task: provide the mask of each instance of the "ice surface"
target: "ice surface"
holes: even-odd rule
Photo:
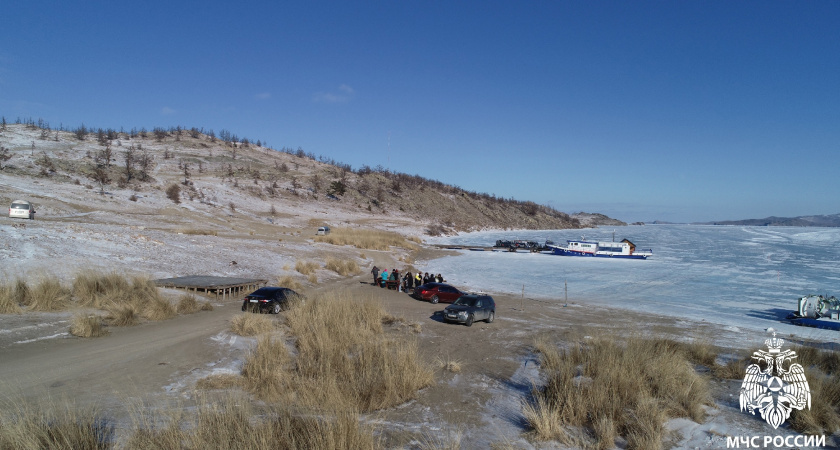
[[[571,238],[604,241],[628,239],[640,249],[653,249],[654,256],[647,260],[570,257],[543,254],[463,251],[458,255],[416,263],[420,270],[443,274],[450,283],[464,289],[519,294],[529,298],[553,299],[564,303],[564,283],[568,284],[569,302],[580,301],[722,324],[726,326],[757,330],[773,327],[782,332],[826,340],[836,341],[839,333],[780,323],[796,306],[796,298],[810,294],[840,295],[840,228],[702,226],[694,225],[647,225],[577,230],[478,232],[451,237],[431,238],[428,242],[469,246],[491,246],[498,240],[522,239],[544,242],[547,238],[562,246]]]

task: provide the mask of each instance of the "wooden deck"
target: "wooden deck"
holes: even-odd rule
[[[237,297],[244,291],[250,292],[266,285],[268,281],[263,279],[256,279],[225,277],[191,275],[182,277],[153,280],[157,287],[183,289],[194,292],[213,293],[218,301],[220,293],[222,300]]]

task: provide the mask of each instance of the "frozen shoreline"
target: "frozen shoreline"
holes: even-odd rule
[[[839,249],[840,229],[828,228],[725,227],[682,225],[653,225],[602,228],[588,230],[490,231],[463,234],[458,236],[427,239],[429,243],[461,245],[466,247],[491,245],[498,239],[553,240],[557,243],[579,238],[583,232],[591,239],[610,240],[614,229],[616,240],[628,238],[641,248],[653,248],[654,256],[648,260],[617,260],[606,258],[580,258],[538,254],[459,250],[456,255],[419,261],[415,264],[419,269],[442,274],[452,284],[467,290],[481,290],[519,296],[530,298],[564,303],[567,285],[569,302],[627,310],[637,313],[667,316],[696,323],[712,323],[724,329],[763,334],[769,326],[786,335],[829,343],[839,343],[836,331],[796,326],[782,321],[795,308],[798,297],[830,288],[838,285],[840,270],[832,262]]]

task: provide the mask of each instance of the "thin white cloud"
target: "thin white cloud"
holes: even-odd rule
[[[256,94],[255,97],[258,100],[266,100],[271,98],[271,93],[269,92],[263,92]]]
[[[166,115],[171,115],[175,113],[176,111],[173,109],[167,106],[164,106],[161,110],[161,114]]]
[[[314,95],[313,100],[320,103],[342,103],[350,101],[353,97],[356,91],[351,87],[345,84],[342,84],[337,88],[338,92],[318,92]]]

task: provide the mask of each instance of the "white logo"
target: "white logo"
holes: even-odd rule
[[[805,376],[803,367],[797,363],[791,363],[786,370],[784,366],[786,361],[791,361],[797,357],[795,351],[789,349],[781,352],[784,340],[776,338],[776,333],[772,328],[767,330],[773,333],[773,337],[765,341],[769,351],[761,350],[754,352],[752,358],[757,360],[759,364],[752,364],[747,367],[745,376],[740,391],[740,407],[742,411],[746,409],[751,414],[755,414],[755,410],[759,411],[763,419],[776,428],[788,419],[793,409],[800,410],[811,407],[811,398],[809,386]],[[762,362],[765,368],[761,368]]]

